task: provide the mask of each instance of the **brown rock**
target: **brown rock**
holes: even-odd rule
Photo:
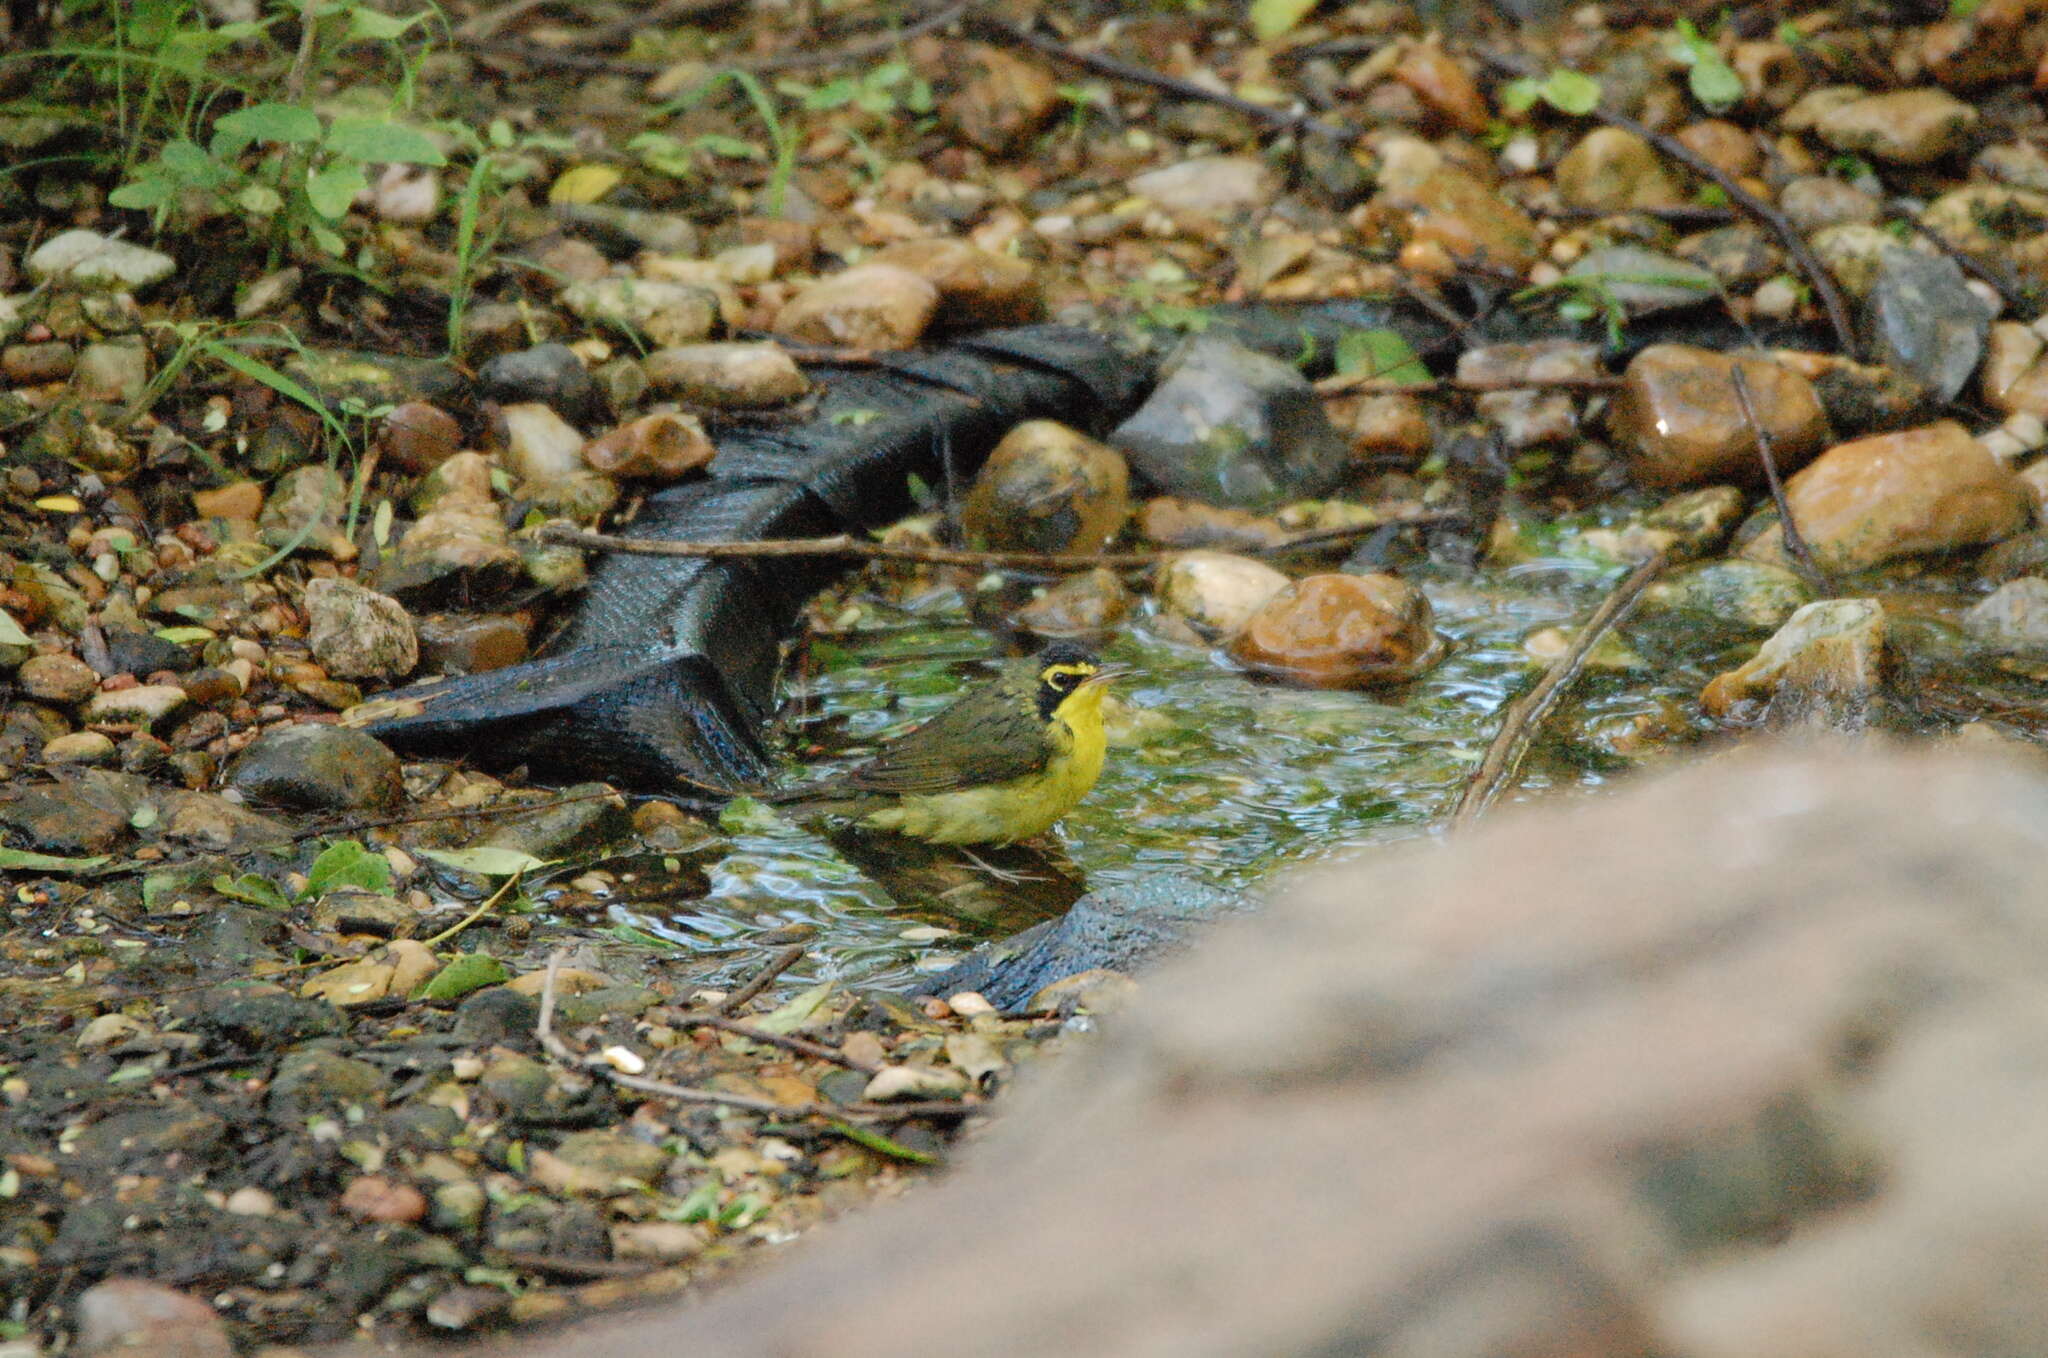
[[[83,661],[67,654],[34,655],[23,662],[15,674],[23,696],[63,706],[74,705],[88,700],[98,689],[99,676]]]
[[[1406,681],[1440,660],[1445,647],[1433,628],[1433,611],[1420,591],[1392,575],[1325,574],[1294,581],[1263,604],[1228,645],[1233,659],[1260,672],[1316,687],[1351,687]]]
[[[1736,179],[1755,174],[1763,160],[1753,135],[1744,128],[1722,119],[1706,119],[1687,125],[1675,134],[1676,140]]]
[[[696,417],[673,412],[657,412],[621,424],[583,445],[582,458],[592,470],[612,477],[668,482],[677,481],[709,464],[716,451]]]
[[[1257,157],[1214,155],[1182,159],[1132,177],[1128,184],[1129,191],[1168,211],[1218,218],[1236,217],[1256,210],[1270,202],[1279,181],[1270,167]]]
[[[1421,459],[1433,448],[1434,437],[1423,403],[1414,396],[1388,394],[1368,397],[1359,402],[1346,419],[1333,410],[1333,419],[1349,433],[1354,455],[1363,460],[1376,460],[1383,457]]]
[[[1555,184],[1559,197],[1566,205],[1608,211],[1678,205],[1686,199],[1681,186],[1650,144],[1632,133],[1603,126],[1588,133],[1555,166]]]
[[[1826,175],[1798,177],[1784,185],[1779,194],[1779,207],[1789,222],[1804,234],[1826,227],[1847,224],[1875,224],[1880,218],[1883,209],[1876,197],[1841,179]]]
[[[864,264],[810,284],[783,306],[776,319],[777,331],[801,342],[830,347],[900,349],[914,346],[937,311],[940,294],[930,282],[906,270],[886,265]]]
[[[1265,562],[1223,552],[1197,550],[1178,553],[1158,572],[1156,585],[1163,614],[1186,625],[1196,636],[1207,639],[1227,638],[1241,631],[1266,604],[1289,585],[1288,577]]]
[[[244,480],[209,490],[193,492],[192,498],[195,511],[200,518],[254,521],[261,514],[265,500],[265,490],[261,483]]]
[[[1024,260],[987,251],[965,241],[947,238],[929,238],[895,243],[877,252],[868,263],[902,268],[925,279],[938,290],[940,301],[939,321],[948,325],[979,326],[1021,324],[1038,318],[1043,307],[1037,272]]]
[[[383,455],[399,468],[415,474],[430,471],[461,450],[461,427],[453,416],[429,402],[409,401],[396,406],[384,419],[379,429],[377,445]]]
[[[1437,43],[1425,41],[1411,45],[1390,74],[1411,89],[1423,103],[1459,131],[1475,136],[1486,132],[1492,117],[1491,110],[1470,74]]]
[[[1977,110],[1937,88],[1919,88],[1871,95],[1838,104],[1818,116],[1813,127],[1817,135],[1832,148],[1895,164],[1924,165],[1963,148],[1980,120]]]
[[[2013,322],[1999,322],[1992,324],[1980,376],[1982,394],[1987,403],[2008,414],[2024,412],[2048,418],[2048,361],[2048,346],[2033,328]]]
[[[652,392],[698,406],[745,407],[781,405],[803,395],[810,385],[787,351],[773,342],[733,342],[670,347],[648,354],[643,364]]]
[[[1115,539],[1130,514],[1128,466],[1120,452],[1054,421],[1037,420],[1017,426],[997,445],[977,476],[962,506],[962,526],[970,542],[981,548],[1063,554],[1097,553]]]
[[[1915,429],[1861,439],[1832,448],[1787,482],[1787,501],[1802,534],[1822,567],[1832,571],[1858,571],[1897,557],[1993,542],[2022,530],[2030,519],[2026,494],[2010,469],[1954,422],[1945,421]],[[1744,547],[1743,556],[1786,565],[1781,532],[1775,523]]]
[[[1702,711],[1718,719],[1751,717],[1766,702],[1800,719],[1821,713],[1832,726],[1858,719],[1882,685],[1886,660],[1886,612],[1876,599],[1828,599],[1806,604],[1794,612],[1747,663],[1710,681],[1701,695]]]
[[[1375,204],[1405,216],[1411,229],[1411,245],[1444,252],[1454,263],[1483,260],[1521,273],[1534,264],[1538,243],[1534,224],[1528,216],[1468,172],[1446,162],[1434,148],[1410,138],[1394,138],[1382,147],[1381,186]]]
[[[1770,434],[1781,475],[1803,464],[1826,443],[1828,423],[1808,381],[1765,357],[1734,357],[1694,346],[1663,344],[1646,347],[1628,366],[1622,391],[1609,411],[1609,427],[1619,445],[1628,453],[1637,479],[1657,488],[1674,488],[1728,479],[1755,480],[1762,477],[1754,436],[1737,400],[1732,379],[1739,361],[1759,421]]]
[[[338,1200],[338,1205],[344,1213],[361,1221],[381,1223],[411,1223],[421,1219],[426,1215],[427,1201],[420,1189],[376,1175],[362,1175],[351,1181]]]
[[[1144,538],[1162,547],[1191,549],[1212,548],[1228,551],[1246,551],[1274,545],[1292,536],[1276,519],[1249,511],[1170,496],[1161,496],[1148,499],[1138,512],[1137,529]]]
[[[964,88],[948,107],[966,139],[993,155],[1005,154],[1046,125],[1060,108],[1059,84],[1041,65],[988,45],[974,44],[965,53],[973,68]]]
[[[431,673],[469,674],[501,668],[524,661],[528,653],[528,626],[520,616],[509,614],[455,614],[437,613],[416,619],[422,669]]]
[[[315,659],[331,678],[399,678],[410,673],[418,663],[417,639],[411,616],[395,599],[351,582],[337,579],[317,579],[307,584],[304,599],[309,622],[309,642]]]
[[[2048,9],[2040,0],[1984,0],[1970,9],[1966,18],[1931,24],[1921,32],[1919,59],[1938,83],[1950,89],[1967,90],[1998,82],[2027,79],[2048,49],[2048,28],[2040,21]]]
[[[1092,571],[1069,576],[1017,611],[1012,620],[1022,630],[1039,636],[1061,638],[1103,637],[1130,612],[1131,594],[1118,575],[1106,568],[1098,568]]]
[[[13,385],[38,385],[66,380],[75,369],[77,357],[75,347],[68,342],[47,341],[36,343],[11,344],[0,349],[0,378]]]
[[[233,1358],[234,1349],[220,1320],[206,1302],[152,1282],[131,1278],[110,1278],[91,1287],[78,1298],[74,1314],[76,1352],[83,1358],[109,1358],[122,1354],[146,1353],[152,1358]]]

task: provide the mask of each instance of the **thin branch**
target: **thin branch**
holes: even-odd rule
[[[1624,617],[1644,589],[1666,565],[1668,556],[1660,551],[1644,559],[1610,591],[1599,607],[1532,688],[1508,707],[1500,727],[1446,825],[1453,834],[1467,829],[1514,780],[1522,758],[1536,730],[1560,696],[1582,670],[1587,657],[1603,637]]]
[[[732,1015],[748,1002],[767,989],[778,976],[804,957],[807,950],[803,944],[789,945],[779,952],[752,978],[729,995],[717,1008],[717,1013],[722,1016]]]
[[[1815,559],[1797,524],[1786,494],[1769,433],[1757,415],[1745,375],[1739,363],[1733,368],[1732,383],[1739,406],[1753,436],[1771,495],[1778,512],[1784,544],[1795,569],[1818,597],[1830,597],[1834,592],[1831,581]]]
[[[586,531],[561,523],[546,524],[536,532],[541,541],[593,551],[665,557],[741,559],[804,557],[836,557],[995,569],[1033,569],[1051,572],[1087,571],[1099,568],[1153,568],[1177,556],[1177,552],[1107,552],[1097,555],[1061,555],[1014,551],[987,551],[877,542],[843,534],[807,539],[778,539],[726,542],[700,542],[626,538]],[[1367,535],[1391,524],[1436,524],[1452,516],[1430,513],[1302,534],[1251,550],[1261,555]]]
[[[794,1036],[777,1033],[747,1023],[717,1015],[686,1015],[676,1019],[678,1025],[684,1027],[707,1027],[738,1036],[750,1041],[781,1048],[813,1059],[831,1063],[872,1076],[884,1069],[881,1064],[852,1057],[840,1049]]]
[[[1842,352],[1854,358],[1861,353],[1848,310],[1834,279],[1800,233],[1780,212],[1747,190],[1729,173],[1673,137],[1653,130],[1635,119],[1602,104],[1596,105],[1588,115],[1605,124],[1636,135],[1662,153],[1718,185],[1734,205],[1769,228],[1778,238],[1821,300]],[[1489,66],[1518,77],[1539,77],[1544,73],[1523,59],[1496,52],[1480,54]]]
[[[1349,143],[1359,135],[1357,130],[1301,113],[1265,106],[1192,82],[1098,54],[1078,51],[1054,40],[1009,23],[980,15],[968,18],[968,31],[980,37],[1026,46],[1053,60],[1084,69],[1109,79],[1148,87],[1182,100],[1216,105],[1280,130],[1309,132]]]
[[[1625,384],[1622,377],[1610,374],[1564,375],[1549,378],[1513,377],[1474,379],[1447,377],[1416,381],[1406,381],[1356,373],[1334,375],[1314,383],[1316,393],[1325,397],[1358,393],[1373,394],[1418,394],[1449,391],[1476,393],[1531,389],[1551,389],[1571,391],[1602,391],[1619,389]]]

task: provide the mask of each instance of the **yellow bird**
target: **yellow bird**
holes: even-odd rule
[[[870,829],[891,831],[937,845],[1009,844],[1044,832],[1080,801],[1100,777],[1106,744],[1101,708],[1107,682],[1125,671],[1103,667],[1083,647],[1063,642],[1048,646],[1036,656],[1008,662],[999,676],[968,691],[925,723],[881,746],[867,762],[841,775],[772,794],[766,798],[797,816],[839,815]]]

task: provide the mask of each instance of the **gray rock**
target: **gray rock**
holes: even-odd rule
[[[345,1015],[324,1000],[304,998],[282,992],[250,993],[229,990],[207,994],[204,1003],[192,1005],[191,1023],[203,1031],[252,1051],[293,1046],[314,1038],[339,1035],[347,1029]]]
[[[377,1066],[319,1047],[306,1047],[286,1053],[267,1092],[267,1111],[274,1120],[287,1124],[300,1123],[312,1115],[340,1113],[352,1104],[370,1109],[389,1086],[390,1080]]]
[[[1135,971],[1186,946],[1211,921],[1248,911],[1254,903],[1245,895],[1181,877],[1163,875],[1088,893],[1063,916],[976,951],[947,972],[917,985],[919,991],[943,996],[974,990],[1002,1009],[1016,1009],[1049,983],[1089,970]]]
[[[91,401],[132,402],[142,394],[149,382],[149,352],[142,343],[129,341],[103,341],[87,345],[79,355],[71,377],[73,391],[83,399]]]
[[[268,730],[241,753],[230,770],[228,784],[250,800],[309,810],[336,810],[387,805],[402,795],[399,759],[385,745],[364,733],[324,724],[302,724]]]
[[[171,276],[176,266],[172,256],[86,230],[78,229],[60,233],[42,244],[23,261],[28,276],[39,283],[60,283],[81,288],[99,288],[141,291]]]
[[[195,656],[189,648],[145,631],[109,627],[104,634],[108,675],[124,673],[145,676],[160,672],[185,673],[196,667]]]
[[[1865,315],[1881,359],[1914,377],[1943,403],[1954,399],[1968,382],[1982,357],[1991,318],[1983,302],[1967,288],[1961,269],[1952,259],[1896,248],[1884,253],[1871,291],[1865,302]]]
[[[200,1163],[228,1129],[223,1118],[189,1103],[175,1101],[163,1105],[118,1112],[91,1124],[71,1142],[70,1151],[83,1163],[110,1169],[135,1165],[180,1151]]]
[[[1568,269],[1566,276],[1599,286],[1632,316],[1685,308],[1715,300],[1720,293],[1716,275],[1700,265],[1662,253],[1631,246],[1613,246],[1591,250]]]
[[[0,802],[0,825],[10,826],[34,848],[58,854],[101,854],[109,851],[130,834],[130,819],[149,796],[149,784],[141,777],[109,770],[89,769],[57,782],[23,788]]]
[[[2014,653],[2048,654],[2048,580],[2037,576],[2025,576],[2006,583],[1968,610],[1964,618],[1965,629],[1976,639],[1997,650]]]
[[[397,600],[357,584],[339,579],[315,579],[307,584],[303,597],[309,621],[309,640],[314,658],[332,677],[401,679],[418,665],[419,649],[413,620]]]
[[[598,423],[609,415],[604,394],[582,361],[565,344],[549,343],[493,358],[478,371],[479,394],[502,405],[534,401],[549,406],[568,419],[580,423]]]
[[[629,816],[623,797],[600,795],[613,790],[601,783],[585,783],[562,790],[562,802],[523,816],[511,814],[468,847],[508,848],[541,859],[557,859],[579,849],[594,847],[625,832]]]
[[[1348,444],[1331,424],[1311,385],[1294,367],[1217,336],[1196,336],[1182,343],[1165,363],[1161,380],[1141,408],[1112,434],[1109,441],[1125,451],[1136,469],[1164,491],[1223,505],[1256,509],[1328,492],[1342,477],[1348,464]]]

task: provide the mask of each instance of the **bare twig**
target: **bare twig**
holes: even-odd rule
[[[1845,302],[1829,271],[1813,252],[1802,234],[1778,211],[1743,187],[1734,176],[1671,136],[1655,131],[1633,118],[1600,104],[1591,109],[1589,117],[1637,136],[1662,153],[1718,185],[1733,204],[1768,227],[1775,234],[1821,300],[1842,352],[1855,358],[1860,352]],[[1519,77],[1541,76],[1533,64],[1518,57],[1494,52],[1481,54],[1489,66]]]
[[[456,936],[489,913],[504,897],[516,887],[522,876],[523,872],[515,872],[471,911],[453,925],[423,941],[423,946],[431,949]]]
[[[778,1047],[813,1059],[831,1063],[872,1076],[884,1069],[881,1064],[854,1058],[838,1048],[790,1035],[776,1033],[757,1026],[717,1015],[684,1015],[676,1021],[682,1027],[708,1027],[766,1045]]]
[[[788,946],[773,956],[765,966],[753,977],[730,994],[718,1006],[716,1012],[721,1016],[734,1014],[749,1001],[767,989],[772,982],[791,966],[802,959],[807,950],[803,944]]]
[[[1615,587],[1532,688],[1507,708],[1500,728],[1449,819],[1448,829],[1455,833],[1467,829],[1514,780],[1519,764],[1535,731],[1560,696],[1582,670],[1587,656],[1628,610],[1668,561],[1666,554],[1658,551],[1639,563]]]
[[[967,23],[970,32],[982,37],[1026,46],[1053,60],[1084,69],[1109,79],[1148,87],[1182,100],[1212,104],[1240,114],[1252,120],[1281,130],[1304,131],[1347,142],[1357,138],[1358,130],[1300,113],[1258,104],[1205,86],[1098,54],[1078,51],[1050,38],[1009,23],[984,16],[972,16]]]
[[[582,530],[566,524],[550,523],[536,531],[542,541],[593,551],[668,557],[740,558],[836,557],[995,569],[1008,568],[1054,572],[1087,571],[1099,568],[1153,568],[1175,556],[1176,552],[1108,552],[1097,555],[1057,555],[1010,551],[987,551],[877,542],[843,534],[807,539],[777,539],[730,542],[697,542],[624,538]],[[1444,522],[1446,515],[1432,513],[1303,534],[1250,550],[1271,554],[1368,534],[1391,524]]]
[[[1532,377],[1509,377],[1489,379],[1437,378],[1420,381],[1405,381],[1357,373],[1336,375],[1319,380],[1313,385],[1319,395],[1428,393],[1446,391],[1477,393],[1529,389],[1551,389],[1573,391],[1601,391],[1617,389],[1624,385],[1624,378],[1608,374],[1540,378]]]
[[[285,78],[283,93],[285,102],[296,104],[301,102],[316,46],[318,19],[318,0],[302,0],[299,17],[300,27],[299,43]]]
[[[1757,415],[1745,374],[1738,363],[1733,369],[1732,382],[1739,406],[1755,440],[1770,492],[1779,515],[1782,535],[1788,555],[1797,571],[1819,597],[1829,597],[1833,592],[1831,581],[1816,560],[1798,527],[1784,488],[1769,433]]]

